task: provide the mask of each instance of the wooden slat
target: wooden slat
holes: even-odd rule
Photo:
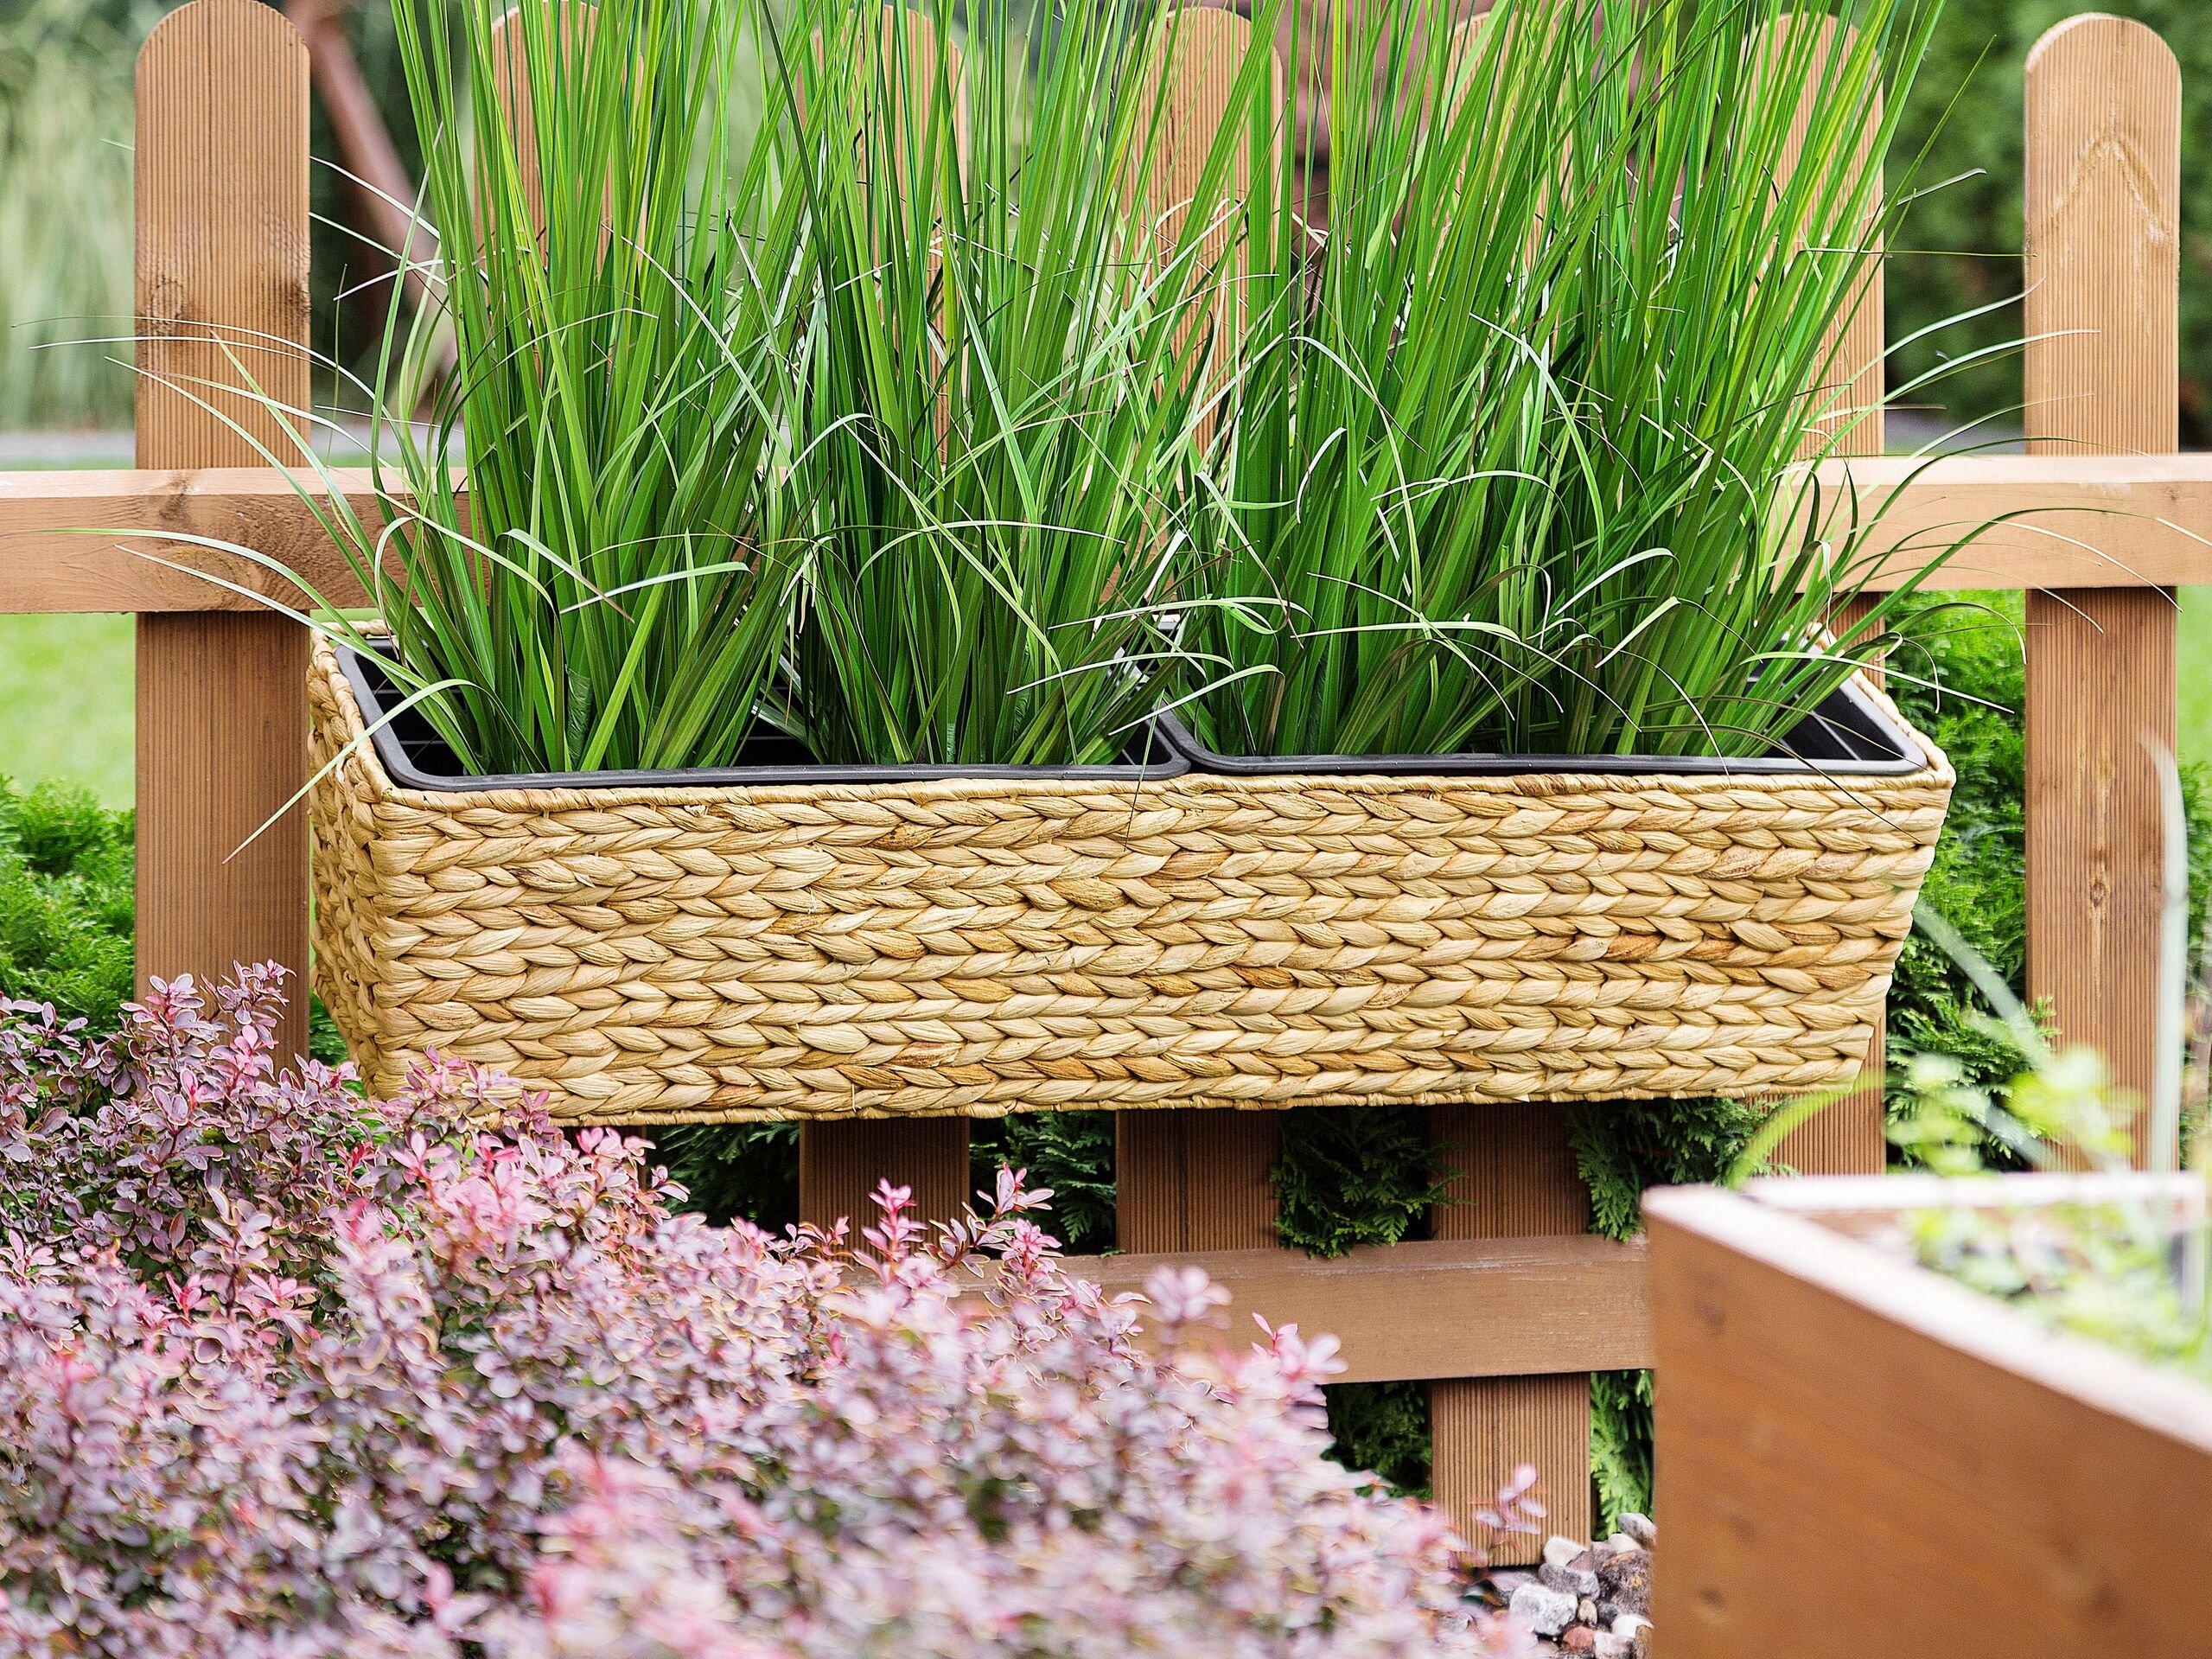
[[[2114,16],[2088,16],[2060,24],[2040,40],[2026,62],[2026,429],[2036,453],[2170,451],[2177,447],[2179,77],[2173,54],[2150,29]],[[2026,613],[2026,762],[2027,976],[2030,997],[2049,999],[2064,1037],[2102,1050],[2120,1086],[2147,1096],[2153,1080],[2164,833],[2158,758],[2176,743],[2176,611],[2170,592],[2117,586],[2055,598],[2030,593]]]
[[[1807,437],[1807,455],[1879,456],[1885,442],[1884,353],[1885,338],[1884,261],[1877,253],[1845,310],[1833,319],[1827,335],[1826,383],[1814,392],[1814,407],[1826,411]],[[1784,1139],[1777,1152],[1782,1163],[1807,1174],[1838,1174],[1879,1171],[1886,1157],[1882,1085],[1884,1018],[1877,1017],[1864,1068],[1871,1081],[1810,1119]],[[1848,54],[1852,37],[1831,18],[1792,20],[1782,28],[1814,27],[1820,39],[1782,162],[1785,174],[1796,167],[1818,93],[1816,81],[1834,71],[1840,55]],[[1872,171],[1876,186],[1870,212],[1878,219],[1882,207],[1877,138],[1882,105],[1877,95],[1853,160],[1856,169]],[[1850,607],[1838,621],[1846,625],[1856,618]]]
[[[2139,456],[2078,455],[1950,456],[1931,463],[1898,456],[1834,461],[1820,468],[1822,486],[1839,515],[1854,496],[1860,512],[1884,515],[1862,551],[1871,562],[1871,591],[1894,587],[1935,561],[1954,539],[2008,512],[2020,516],[1987,531],[1925,584],[1931,590],[2148,587],[2212,584],[2212,454]],[[249,565],[186,546],[145,540],[136,533],[163,529],[245,542],[316,584],[337,603],[358,603],[361,595],[344,561],[324,539],[295,482],[318,495],[327,488],[316,475],[252,466],[199,469],[81,470],[0,474],[0,614],[248,609],[256,604],[151,563],[143,554],[205,567],[276,594],[286,585]],[[372,526],[381,520],[366,469],[332,469],[331,483]]]
[[[251,465],[262,457],[222,415],[283,456],[291,452],[292,411],[309,401],[308,56],[282,14],[249,0],[194,0],[156,25],[141,54],[137,75],[136,265],[141,378],[137,406],[137,457],[142,467]],[[238,961],[277,960],[295,975],[278,1054],[307,1048],[308,846],[304,810],[296,808],[246,844],[307,778],[306,631],[270,615],[142,615],[137,628],[137,976],[220,978]]]
[[[1275,1244],[1276,1197],[1269,1174],[1280,1150],[1280,1114],[1264,1111],[1157,1109],[1116,1114],[1117,1241],[1123,1250],[1162,1253],[1257,1248]]]
[[[1204,298],[1193,305],[1182,332],[1182,350],[1216,384],[1230,372],[1220,344],[1236,337],[1242,309],[1241,271],[1246,257],[1234,223],[1221,214],[1211,225],[1192,227],[1189,218],[1204,181],[1210,151],[1237,107],[1237,85],[1254,47],[1250,21],[1231,10],[1200,6],[1166,9],[1154,27],[1145,70],[1139,80],[1139,131],[1125,188],[1163,260],[1171,257],[1195,228],[1201,233],[1187,280],[1202,285]],[[1251,186],[1248,156],[1241,145],[1227,157],[1227,178],[1208,201],[1217,210],[1246,199]],[[1282,95],[1280,63],[1270,94],[1279,109]],[[1210,418],[1200,429],[1207,437],[1218,429],[1218,419]]]
[[[541,73],[551,76],[557,86],[568,78],[582,79],[596,10],[581,0],[558,0],[558,32],[545,28],[547,6],[537,5],[538,17],[525,21],[520,5],[511,9],[494,23],[488,41],[493,94],[512,140],[513,159],[525,209],[544,242],[547,216],[531,76],[532,53],[543,57]]]
[[[1504,1376],[1642,1367],[1651,1363],[1648,1274],[1642,1243],[1619,1243],[1586,1234],[1483,1240],[1420,1241],[1356,1249],[1342,1257],[1322,1260],[1275,1247],[1070,1259],[1069,1269],[1113,1292],[1141,1292],[1154,1270],[1171,1263],[1196,1266],[1232,1293],[1227,1331],[1236,1343],[1258,1337],[1253,1315],[1312,1334],[1332,1333],[1342,1342],[1348,1382]]]
[[[871,1197],[880,1181],[912,1189],[917,1213],[927,1220],[943,1220],[959,1214],[972,1200],[968,1126],[965,1119],[856,1120],[805,1125],[800,1131],[800,1209],[802,1220],[826,1227],[841,1219],[851,1221],[856,1238],[859,1228],[874,1223],[879,1213]]]
[[[1878,237],[1871,240],[1878,255],[1869,262],[1860,285],[1827,333],[1824,382],[1814,389],[1814,406],[1823,412],[1807,441],[1806,454],[1877,455],[1884,449],[1884,269]],[[1785,66],[1806,66],[1805,87],[1780,163],[1783,175],[1793,173],[1800,160],[1812,116],[1822,96],[1820,83],[1834,73],[1844,73],[1855,41],[1850,30],[1839,31],[1835,19],[1807,15],[1787,17],[1769,29],[1775,59]],[[1871,213],[1877,220],[1883,207],[1875,146],[1884,105],[1877,93],[1852,163],[1855,172],[1877,174]],[[1808,46],[1801,34],[1808,29],[1815,38]]]
[[[926,1220],[948,1219],[967,1207],[972,1196],[970,1125],[964,1117],[896,1121],[863,1120],[801,1126],[800,1207],[802,1220],[825,1225],[841,1217],[874,1217],[866,1196],[882,1177],[914,1189],[918,1213]],[[895,99],[913,90],[934,88],[941,72],[956,89],[953,140],[957,148],[966,118],[958,51],[947,46],[940,72],[936,36],[928,17],[908,10],[902,18],[886,7],[881,31],[860,37],[862,52],[896,53],[902,35],[907,57],[905,73],[885,76],[885,92]],[[902,144],[908,124],[896,106],[885,115]],[[910,172],[902,154],[894,166],[894,184]],[[940,401],[939,421],[941,438],[950,410]]]
[[[1590,1471],[1590,1400],[1588,1372],[1554,1364],[1530,1364],[1527,1369],[1548,1375],[1467,1376],[1435,1382],[1431,1390],[1433,1491],[1439,1504],[1498,1564],[1520,1564],[1536,1559],[1542,1539],[1488,1532],[1473,1523],[1473,1510],[1493,1496],[1520,1463],[1537,1467],[1551,1532],[1586,1539],[1593,1525]],[[1553,1105],[1476,1106],[1432,1107],[1431,1133],[1439,1159],[1449,1170],[1448,1202],[1431,1213],[1431,1234],[1444,1241],[1514,1241],[1521,1247],[1557,1248],[1575,1241],[1589,1224],[1589,1199],[1571,1152],[1569,1109]]]
[[[2144,1573],[2181,1536],[2200,1536],[2204,1493],[2212,1488],[2212,1406],[2202,1387],[2100,1345],[2051,1334],[2003,1305],[1805,1217],[1725,1192],[1696,1189],[1656,1195],[1649,1203],[1658,1371],[1658,1496],[1670,1566],[1657,1575],[1655,1617],[1670,1659],[1860,1659],[1924,1654],[1959,1659],[2077,1659],[2078,1655],[2202,1652],[2212,1603],[2202,1573]]]
[[[2024,456],[1958,456],[1933,460],[1901,456],[1833,460],[1818,469],[1830,524],[1840,524],[1853,511],[1875,520],[1852,556],[1862,564],[1851,575],[1871,592],[1895,589],[1924,571],[1926,590],[2167,588],[2212,581],[2212,455],[2106,456],[2070,450]],[[1951,546],[1971,534],[1971,543],[1951,553]]]
[[[217,610],[266,612],[261,599],[237,595],[174,565],[184,565],[289,604],[305,597],[299,588],[258,564],[163,536],[198,536],[251,547],[308,583],[335,605],[361,604],[364,589],[314,517],[309,497],[328,509],[327,491],[334,486],[373,533],[383,518],[366,471],[339,471],[328,484],[314,474],[253,467],[201,469],[0,474],[0,614],[124,612],[163,613]]]

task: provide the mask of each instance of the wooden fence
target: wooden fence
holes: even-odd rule
[[[268,573],[182,541],[122,545],[85,526],[236,539],[347,590],[342,565],[256,440],[284,454],[288,437],[265,402],[217,392],[245,363],[265,392],[299,406],[309,398],[309,58],[290,22],[256,0],[192,0],[154,29],[137,72],[137,291],[143,343],[136,470],[0,476],[0,611],[137,613],[139,976],[221,973],[239,960],[308,964],[308,836],[299,811],[235,852],[306,779],[303,630],[242,598],[142,558],[147,551],[276,592]],[[2178,81],[2173,58],[2148,29],[2105,16],[2055,28],[2027,62],[2027,381],[2032,455],[1959,459],[1925,473],[1878,456],[1823,463],[1867,496],[1904,491],[1881,532],[1892,583],[1975,522],[2013,515],[1937,576],[1936,587],[2027,590],[2029,979],[2071,1037],[2100,1045],[2131,1088],[2150,1083],[2163,825],[2153,752],[2175,737],[2175,587],[2212,581],[2212,459],[2176,456]],[[1559,1531],[1587,1529],[1588,1372],[1648,1364],[1651,1346],[1640,1249],[1590,1237],[1562,1107],[1438,1107],[1431,1120],[1455,1202],[1434,1212],[1431,1240],[1316,1261],[1276,1248],[1270,1177],[1280,1121],[1269,1113],[1152,1111],[1122,1119],[1118,1147],[1120,1255],[1095,1264],[1111,1285],[1135,1286],[1160,1256],[1197,1260],[1250,1308],[1341,1336],[1353,1380],[1428,1380],[1432,1390],[1437,1496],[1464,1517],[1519,1458],[1539,1465]],[[801,1131],[802,1209],[818,1221],[861,1210],[879,1177],[913,1184],[928,1211],[951,1212],[969,1190],[966,1120],[812,1124]],[[1878,1097],[1871,1089],[1799,1133],[1788,1155],[1803,1170],[1871,1171],[1882,1164]],[[1842,358],[1870,392],[1880,376],[1879,292],[1853,321]],[[1196,49],[1171,67],[1202,105],[1221,61]],[[1242,23],[1220,15],[1192,40],[1240,51]],[[304,998],[284,1036],[304,1047]]]

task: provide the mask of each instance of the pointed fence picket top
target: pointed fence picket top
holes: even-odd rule
[[[1432,1381],[1429,1391],[1432,1495],[1469,1539],[1498,1566],[1525,1566],[1539,1558],[1543,1539],[1488,1528],[1475,1518],[1523,1464],[1535,1469],[1551,1533],[1585,1538],[1593,1525],[1590,1482],[1591,1417],[1590,1379],[1586,1373],[1565,1371],[1538,1376],[1474,1376]],[[1571,1109],[1553,1102],[1515,1106],[1443,1104],[1429,1108],[1429,1128],[1444,1198],[1429,1214],[1431,1236],[1444,1241],[1517,1240],[1581,1235],[1590,1224],[1590,1199],[1571,1151]],[[1454,98],[1466,97],[1484,36],[1484,16],[1460,23],[1449,42]],[[1524,13],[1522,27],[1536,26],[1542,15]]]
[[[2119,17],[2089,15],[2058,25],[2039,40],[2026,61],[2025,424],[2031,454],[2164,454],[2177,449],[2180,81],[2174,55],[2149,28]],[[2026,597],[2026,842],[2029,993],[2049,1001],[2064,1039],[2102,1050],[2117,1084],[2147,1100],[2154,1080],[2164,826],[2159,767],[2175,745],[2177,610],[2171,590],[2147,588],[2117,569],[2113,588]],[[2149,1154],[2147,1119],[2139,1123],[2139,1155]]]
[[[551,30],[524,17],[522,6],[512,8],[493,25],[488,44],[492,71],[492,91],[513,139],[512,150],[517,183],[542,244],[545,228],[545,177],[539,158],[539,140],[531,79],[533,58],[542,60],[545,73],[558,73],[551,54],[558,53],[562,66],[575,64],[590,40],[596,16],[596,8],[582,0],[558,0],[558,29]],[[494,163],[483,158],[478,176],[481,189],[494,189],[481,169]],[[553,12],[556,4],[539,3],[531,10],[542,17]]]
[[[194,0],[156,25],[140,54],[136,79],[137,457],[140,468],[253,466],[298,459],[296,435],[309,402],[309,67],[305,47],[283,14],[254,0]],[[277,1052],[304,1052],[308,1036],[308,826],[303,806],[277,815],[307,780],[306,629],[271,613],[141,615],[136,626],[137,981],[189,973],[211,985],[239,961],[276,960],[294,974]]]

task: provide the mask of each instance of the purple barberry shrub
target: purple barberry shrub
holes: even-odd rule
[[[1439,1516],[1327,1461],[1318,1385],[1334,1371],[1333,1343],[1284,1328],[1233,1354],[1212,1330],[1221,1294],[1195,1274],[1163,1276],[1146,1299],[1112,1299],[1066,1271],[1040,1221],[1047,1196],[1006,1172],[979,1216],[926,1229],[893,1188],[861,1236],[706,1226],[645,1161],[643,1145],[601,1129],[567,1137],[494,1080],[458,1065],[425,1066],[392,1102],[362,1099],[345,1069],[275,1065],[278,975],[263,968],[207,1000],[188,980],[160,988],[112,1039],[91,1043],[40,1009],[0,1011],[0,1653],[136,1658],[851,1659],[1122,1659],[1132,1654],[1315,1659],[1505,1654],[1514,1638],[1463,1603],[1462,1547]]]

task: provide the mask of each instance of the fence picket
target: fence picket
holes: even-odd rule
[[[494,23],[488,41],[494,96],[501,109],[513,139],[513,157],[524,201],[543,241],[545,223],[545,179],[540,169],[539,136],[530,79],[531,37],[519,6],[512,8]],[[562,0],[558,36],[541,35],[540,53],[557,42],[563,63],[575,66],[590,38],[596,17],[596,8],[582,0]],[[477,175],[480,187],[486,175]]]
[[[142,469],[264,464],[256,440],[292,460],[295,417],[309,401],[308,54],[283,14],[250,0],[194,0],[162,21],[142,48],[136,77],[136,278],[139,367],[136,442]],[[223,976],[239,961],[277,960],[294,974],[291,1000],[277,1034],[280,1055],[304,1052],[308,1036],[308,833],[303,808],[263,827],[307,780],[306,629],[270,613],[141,615],[136,625],[137,979]]]
[[[1590,1378],[1582,1373],[1437,1380],[1429,1387],[1432,1495],[1468,1537],[1497,1566],[1524,1566],[1539,1558],[1542,1539],[1483,1528],[1474,1518],[1522,1463],[1537,1469],[1550,1532],[1584,1538],[1591,1529]],[[1437,1240],[1480,1240],[1581,1233],[1589,1224],[1589,1195],[1571,1155],[1570,1112],[1556,1104],[1438,1106],[1430,1110],[1431,1139],[1446,1188],[1445,1201],[1430,1213],[1430,1234]],[[1478,16],[1457,26],[1450,41],[1452,96],[1464,96],[1486,19]]]
[[[2088,15],[2060,24],[2040,39],[2026,63],[2025,418],[2031,454],[2171,452],[2177,448],[2179,78],[2174,55],[2149,28],[2113,16]],[[2030,997],[2049,999],[2066,1040],[2100,1048],[2120,1086],[2146,1095],[2153,1078],[2164,824],[2155,750],[2171,753],[2176,738],[2176,609],[2171,590],[2120,586],[2057,596],[2030,592],[2026,600],[2026,763],[2027,974]]]
[[[1550,1533],[1585,1539],[1591,1531],[1590,1379],[1585,1374],[1437,1381],[1430,1388],[1433,1492],[1437,1501],[1495,1565],[1524,1565],[1539,1557],[1543,1538],[1483,1529],[1472,1519],[1520,1463],[1537,1468]],[[1571,1154],[1570,1109],[1561,1105],[1450,1105],[1431,1108],[1431,1137],[1447,1175],[1447,1202],[1431,1212],[1431,1233],[1437,1239],[1471,1240],[1581,1233],[1589,1226],[1589,1195]]]

